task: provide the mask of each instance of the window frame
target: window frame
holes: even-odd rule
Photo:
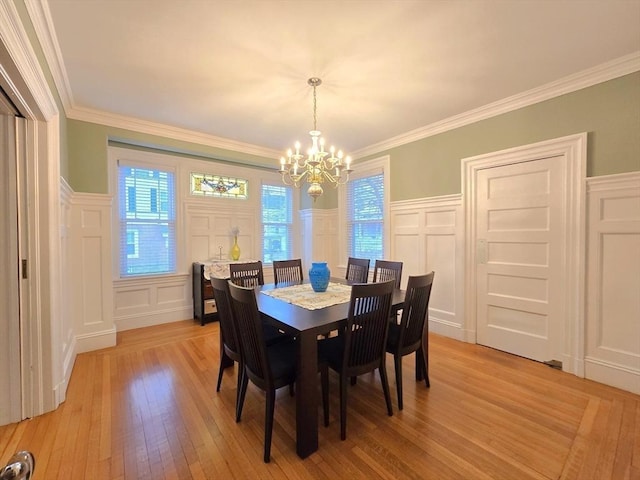
[[[383,258],[389,258],[390,252],[392,251],[390,243],[391,239],[390,228],[390,156],[386,155],[385,156],[353,164],[354,171],[350,176],[349,182],[359,179],[379,174],[383,175],[384,196],[383,199],[383,223],[382,228],[383,236],[382,240],[383,244]],[[340,239],[338,265],[341,268],[346,268],[347,260],[349,256],[353,256],[350,252],[349,238],[348,197],[348,184],[340,187],[338,194],[339,234]]]
[[[260,213],[259,217],[260,221],[260,232],[263,238],[260,245],[261,259],[264,265],[272,265],[272,261],[267,263],[265,260],[264,240],[265,234],[265,225],[287,225],[288,231],[289,247],[289,251],[285,259],[294,258],[296,250],[296,241],[294,238],[294,232],[296,227],[295,214],[296,205],[294,191],[294,187],[279,183],[266,181],[262,181],[260,185]],[[263,204],[262,200],[263,192],[265,186],[280,188],[282,188],[289,192],[290,212],[290,220],[288,224],[284,224],[279,222],[273,222],[265,223],[263,213]]]

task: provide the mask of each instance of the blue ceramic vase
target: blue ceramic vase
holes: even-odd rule
[[[330,272],[326,262],[312,262],[312,266],[309,271],[309,276],[310,282],[312,287],[315,292],[325,292],[329,284]]]

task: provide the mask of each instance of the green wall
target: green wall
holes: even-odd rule
[[[356,169],[360,161],[388,154],[391,160],[391,200],[396,201],[450,194],[461,193],[461,159],[482,154],[583,132],[588,132],[587,176],[599,176],[640,170],[640,71],[625,76],[472,124],[359,159],[355,164]]]
[[[253,155],[151,135],[133,131],[70,119],[68,123],[68,141],[70,172],[69,184],[76,192],[95,193],[108,193],[108,153],[107,148],[110,143],[140,149],[166,151],[176,155],[212,161],[219,161],[247,165],[274,170],[278,167],[276,159]]]
[[[598,176],[640,170],[640,71],[628,75],[514,111],[359,159],[354,163],[355,169],[362,160],[389,155],[391,160],[391,200],[396,201],[450,194],[460,193],[460,160],[467,157],[583,132],[588,132],[588,155],[587,176]],[[78,192],[107,193],[107,144],[111,141],[157,148],[205,159],[234,162],[265,168],[276,168],[276,159],[249,155],[81,121],[68,120],[69,184]],[[301,188],[301,208],[314,208],[325,209],[337,207],[337,195],[331,187],[326,187],[325,194],[314,203],[306,194],[306,188]]]

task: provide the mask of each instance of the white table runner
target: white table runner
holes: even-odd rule
[[[309,310],[319,309],[338,304],[349,302],[351,294],[351,286],[337,283],[329,283],[326,292],[314,292],[310,284],[301,284],[267,290],[260,292],[264,294]]]

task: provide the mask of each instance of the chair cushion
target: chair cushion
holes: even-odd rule
[[[388,352],[393,353],[396,351],[398,344],[400,333],[400,326],[393,322],[390,322],[389,327],[388,333],[387,344],[386,348]]]
[[[267,356],[270,364],[273,377],[275,383],[278,384],[278,379],[291,379],[295,378],[296,364],[296,343],[292,340],[287,341],[281,341],[267,346]]]
[[[324,339],[318,341],[318,349],[319,357],[325,360],[332,369],[339,371],[342,365],[344,348],[344,335],[339,335],[337,336]]]

